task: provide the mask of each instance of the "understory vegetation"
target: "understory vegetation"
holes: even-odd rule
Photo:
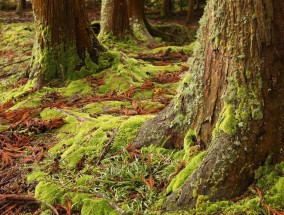
[[[2,23],[0,31],[0,99],[0,157],[1,161],[0,184],[0,200],[10,190],[13,194],[8,202],[11,211],[16,204],[27,214],[32,214],[36,209],[42,214],[52,214],[55,210],[60,214],[80,214],[88,215],[131,214],[161,214],[162,204],[168,195],[179,188],[190,174],[197,168],[206,153],[202,148],[193,141],[195,134],[191,130],[185,138],[183,149],[167,149],[155,146],[143,147],[139,149],[130,148],[130,144],[134,139],[143,123],[152,118],[167,105],[175,95],[180,82],[189,68],[188,59],[194,51],[195,42],[168,44],[158,40],[159,45],[148,47],[132,39],[115,41],[110,37],[104,39],[104,46],[111,51],[114,60],[111,66],[98,73],[64,83],[52,82],[38,90],[34,90],[26,77],[26,73],[31,55],[35,31],[33,23],[25,22]],[[254,183],[243,196],[228,201],[210,202],[206,196],[199,195],[196,208],[190,211],[167,212],[166,214],[273,214],[284,209],[284,162],[272,166],[269,159],[257,170]],[[40,202],[30,200],[30,207],[16,199],[16,194],[31,195]]]

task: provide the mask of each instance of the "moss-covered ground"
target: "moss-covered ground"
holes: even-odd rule
[[[197,168],[206,152],[190,143],[195,133],[190,131],[186,137],[184,150],[171,150],[152,146],[139,149],[132,149],[127,147],[135,137],[141,125],[153,117],[168,104],[173,97],[183,74],[188,70],[187,59],[191,53],[195,43],[181,46],[167,46],[147,48],[138,44],[134,41],[106,41],[105,45],[113,50],[117,56],[113,66],[99,73],[78,80],[67,82],[58,87],[51,83],[36,91],[32,90],[24,76],[31,52],[34,30],[33,23],[22,22],[1,24],[0,90],[1,105],[0,122],[0,140],[10,137],[12,144],[1,145],[1,176],[8,175],[11,169],[22,173],[19,181],[16,175],[0,189],[2,193],[6,193],[17,185],[19,189],[12,193],[27,194],[53,206],[61,214],[68,214],[71,210],[73,214],[93,215],[125,214],[160,214],[162,202],[168,194],[179,188],[190,174]],[[212,203],[204,196],[199,196],[196,210],[176,212],[174,214],[269,214],[268,210],[261,202],[256,187],[262,192],[264,202],[270,207],[280,211],[284,209],[284,162],[272,167],[268,162],[256,171],[255,185],[250,187],[247,193],[240,198]],[[42,204],[37,210],[42,214],[52,214],[49,206]],[[111,143],[110,149],[105,153],[106,145]]]

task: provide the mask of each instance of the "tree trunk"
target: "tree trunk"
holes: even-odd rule
[[[85,0],[64,0],[60,1],[54,0],[32,0],[36,23],[36,40],[34,46],[31,68],[30,79],[36,79],[36,84],[39,88],[43,83],[53,79],[58,79],[63,80],[79,78],[85,76],[88,72],[94,72],[100,68],[99,57],[104,50],[97,40],[92,31],[85,7]],[[86,67],[86,69],[79,71],[82,67]]]
[[[127,1],[125,0],[103,0],[102,4],[101,13],[101,29],[99,37],[101,40],[105,35],[110,34],[117,38],[123,38],[131,34],[130,26],[129,21],[127,5]]]
[[[254,178],[254,170],[264,163],[268,156],[272,155],[273,161],[278,162],[284,159],[284,118],[283,114],[284,102],[284,4],[282,0],[267,1],[263,0],[255,1],[248,0],[240,1],[221,1],[209,0],[202,20],[195,52],[190,64],[190,71],[181,84],[178,94],[169,106],[162,111],[159,115],[142,126],[137,139],[132,145],[136,147],[153,144],[163,144],[167,147],[183,147],[183,138],[188,130],[195,131],[197,143],[202,147],[208,148],[207,153],[201,165],[191,174],[180,188],[170,195],[164,206],[168,210],[174,210],[184,208],[193,208],[199,195],[207,196],[210,201],[233,198],[242,194],[252,182]]]
[[[100,39],[98,40],[102,40],[107,34],[112,34],[112,28],[113,24],[112,15],[114,11],[114,1],[116,0],[102,0],[101,11],[100,29],[100,33],[98,37]]]
[[[188,10],[187,12],[186,23],[190,23],[192,19],[194,11],[195,0],[189,0],[188,3]]]
[[[172,14],[172,0],[163,0],[162,9],[161,16],[164,17],[170,17]]]
[[[150,25],[149,24],[146,19],[144,11],[144,0],[128,0],[128,12],[130,23],[131,28],[135,37],[140,40],[146,41],[150,41],[150,43],[154,43],[154,41],[148,30],[146,25]]]
[[[19,14],[23,12],[24,9],[25,11],[26,5],[26,0],[18,0],[16,11],[17,14]]]

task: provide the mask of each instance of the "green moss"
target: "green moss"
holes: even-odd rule
[[[6,90],[2,95],[2,100],[4,101],[8,101],[8,100],[16,98],[33,89],[34,87],[34,82],[30,80],[26,85],[21,86],[17,88],[13,88],[13,89],[7,92]]]
[[[193,42],[188,45],[182,46],[166,46],[152,49],[147,51],[146,49],[146,53],[147,53],[151,54],[149,53],[157,54],[162,52],[163,53],[170,49],[170,53],[176,53],[183,52],[187,55],[191,55],[193,53],[194,47],[196,44],[196,42]]]
[[[34,172],[33,172],[29,175],[27,177],[27,181],[30,182],[34,181],[35,180],[41,180],[45,178],[46,174],[45,172],[40,171],[36,171]]]
[[[154,32],[156,28],[157,29],[161,32],[165,32],[165,33],[158,36],[161,36],[162,40],[168,43],[176,45],[181,45],[186,43],[191,42],[195,40],[195,31],[192,30],[187,28],[184,26],[177,24],[176,24],[170,23],[172,24],[155,25],[151,27],[154,28]],[[178,36],[178,37],[176,36],[177,34]]]
[[[78,93],[80,93],[82,95],[93,95],[92,88],[86,81],[82,80],[75,80],[77,81],[73,81],[65,88],[61,88],[60,91],[64,96],[69,97]]]
[[[7,130],[9,127],[9,125],[0,125],[0,132],[3,131]]]
[[[117,150],[123,148],[128,144],[136,137],[138,130],[142,125],[144,122],[154,117],[152,116],[134,116],[123,122],[119,128],[119,130],[116,135],[114,141],[112,145],[113,150]]]
[[[84,186],[89,182],[94,179],[94,176],[90,175],[84,175],[82,176],[76,180],[76,184],[79,186]]]
[[[283,178],[284,170],[284,162],[278,164],[274,166],[269,165],[269,161],[263,166],[259,167],[255,172],[256,187],[260,189],[263,195],[263,199],[265,203],[271,206],[271,207],[280,211],[283,211],[284,207],[284,196],[283,192],[284,186],[284,176]],[[199,204],[195,211],[191,211],[195,214],[244,214],[254,215],[255,214],[266,214],[267,210],[260,204],[258,194],[255,190],[255,186],[250,188],[252,194],[249,196],[237,202],[226,201],[222,201],[212,202],[206,201]]]
[[[59,45],[55,47],[46,49],[42,49],[37,42],[34,45],[33,54],[32,69],[31,71],[35,72],[34,75],[35,78],[40,76],[39,72],[36,71],[39,66],[41,68],[40,72],[43,76],[45,81],[49,81],[53,79],[72,80],[83,77],[83,74],[75,71],[76,66],[80,65],[82,62],[77,53],[76,47],[71,44],[67,47],[63,45]],[[42,35],[45,42],[48,42],[49,32],[47,28],[42,31]]]
[[[196,201],[196,208],[197,210],[203,207],[205,206],[203,205],[205,205],[209,202],[208,197],[209,196],[202,195],[198,195]]]
[[[71,145],[63,152],[61,156],[63,160],[63,164],[66,164],[68,167],[72,169],[76,167],[76,165],[83,156],[85,156],[89,157],[96,153],[96,152],[99,153],[102,149],[104,145],[108,140],[108,139],[105,132],[103,132],[100,128],[93,133],[88,136],[83,137],[74,139],[73,137],[73,140],[78,140],[75,142],[71,142]],[[72,139],[70,140],[68,141],[72,141]]]
[[[83,215],[119,215],[119,213],[113,209],[105,199],[87,199],[89,200],[85,200],[82,208],[81,213]]]
[[[40,115],[42,119],[47,120],[53,119],[55,118],[59,118],[64,116],[66,116],[60,113],[56,110],[51,108],[45,108],[41,111]]]
[[[196,136],[195,131],[194,131],[191,129],[190,128],[184,138],[184,150],[187,151],[188,151],[191,146],[192,146],[193,142],[193,138]]]
[[[38,199],[42,200],[42,201],[50,204],[53,205],[60,202],[61,198],[64,194],[65,193],[63,189],[59,187],[55,184],[49,182],[45,182],[41,181],[36,187],[35,192],[35,198]],[[43,208],[47,208],[46,206],[42,206]]]
[[[178,175],[176,175],[174,179],[173,179],[169,185],[166,190],[166,193],[170,193],[178,189],[185,181],[191,174],[200,164],[202,160],[205,155],[206,152],[201,152],[190,161],[183,170],[180,171]]]
[[[92,194],[78,193],[71,193],[72,197],[72,200],[71,198],[73,205],[73,207],[74,205],[76,209],[81,209],[84,201],[88,201],[91,197],[92,199]]]
[[[164,71],[171,72],[180,71],[182,66],[177,65],[159,66],[155,66],[151,64],[146,63],[143,61],[139,61],[133,58],[129,58],[123,55],[122,57],[123,61],[116,64],[110,69],[105,70],[98,74],[93,77],[104,77],[105,84],[101,85],[98,90],[98,94],[104,94],[115,90],[119,94],[123,93],[127,91],[132,87],[138,87],[142,85],[145,81],[156,76],[159,72]]]
[[[284,177],[280,177],[272,188],[271,191],[271,195],[272,193],[271,200],[270,198],[269,203],[271,203],[278,206],[279,207],[284,208],[284,191],[283,193],[284,187]]]
[[[115,59],[119,57],[119,56],[118,52],[106,50],[108,51],[101,52],[99,55],[98,59],[98,63],[92,62],[94,61],[90,58],[89,53],[86,53],[86,56],[85,61],[86,67],[83,67],[80,72],[80,73],[87,74],[93,74],[106,68],[110,67]],[[83,77],[87,75],[82,76]]]
[[[112,101],[104,101],[106,102],[102,102],[92,103],[87,105],[82,108],[81,110],[90,114],[99,114],[104,112],[113,111],[118,111],[122,109],[122,108],[131,109],[132,107],[133,106],[129,103],[131,102]]]
[[[237,125],[237,120],[235,118],[235,111],[233,106],[229,104],[225,104],[225,107],[224,105],[222,116],[221,115],[222,120],[220,124],[220,130],[224,131],[227,134],[232,135],[236,133]]]

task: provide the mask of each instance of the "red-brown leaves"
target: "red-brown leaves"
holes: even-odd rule
[[[23,161],[25,163],[37,163],[42,160],[43,160],[44,156],[44,148],[42,147],[33,147],[29,146],[27,147],[32,153],[31,155],[24,158]]]
[[[100,78],[96,78],[92,76],[88,76],[90,77],[87,77],[87,81],[90,83],[95,84],[98,86],[100,86],[104,84],[105,83],[104,79]]]
[[[44,151],[43,147],[37,147],[32,145],[33,136],[31,134],[39,133],[43,133],[51,129],[57,128],[61,126],[65,123],[64,119],[60,118],[53,119],[48,121],[42,119],[32,118],[35,112],[31,112],[34,108],[27,108],[16,111],[12,111],[4,113],[6,121],[11,123],[10,126],[9,131],[4,131],[0,132],[0,153],[1,167],[4,168],[10,166],[14,164],[15,160],[22,159],[24,163],[29,163],[38,162],[42,160],[44,156]],[[29,150],[33,154],[29,155]],[[16,131],[21,130],[23,131]]]
[[[22,124],[24,125],[28,128],[30,132],[39,133],[43,133],[49,130],[54,129],[60,127],[66,123],[63,118],[55,118],[48,121],[42,119],[38,119],[36,118],[30,121],[28,121]]]
[[[178,72],[170,73],[162,73],[164,72],[159,73],[156,77],[151,80],[158,83],[174,83],[179,81],[180,79],[180,75],[185,71],[176,71]]]
[[[21,214],[22,208],[22,206],[26,205],[35,204],[42,204],[50,208],[54,214],[59,215],[58,211],[55,208],[49,204],[30,196],[21,195],[13,194],[0,194],[0,208],[2,213],[0,214],[11,215],[17,214]],[[18,211],[13,210],[17,207],[18,209]]]
[[[36,108],[23,108],[21,109],[20,109],[12,111],[7,111],[4,113],[4,117],[7,122],[11,124],[12,127],[15,127],[20,124],[26,120],[27,120],[32,118],[40,112],[36,111]]]
[[[57,204],[56,209],[60,212],[62,212],[59,214],[63,214],[63,213],[67,215],[71,215],[72,213],[72,203],[71,199],[65,199],[66,203],[66,206],[59,204]]]
[[[4,150],[0,150],[1,166],[3,167],[12,166],[14,163],[14,159],[19,157],[22,155],[18,153],[14,153]]]
[[[149,181],[146,180],[144,176],[141,177],[142,181],[151,189],[155,188],[154,187],[155,182],[152,174],[150,174],[149,179]]]

